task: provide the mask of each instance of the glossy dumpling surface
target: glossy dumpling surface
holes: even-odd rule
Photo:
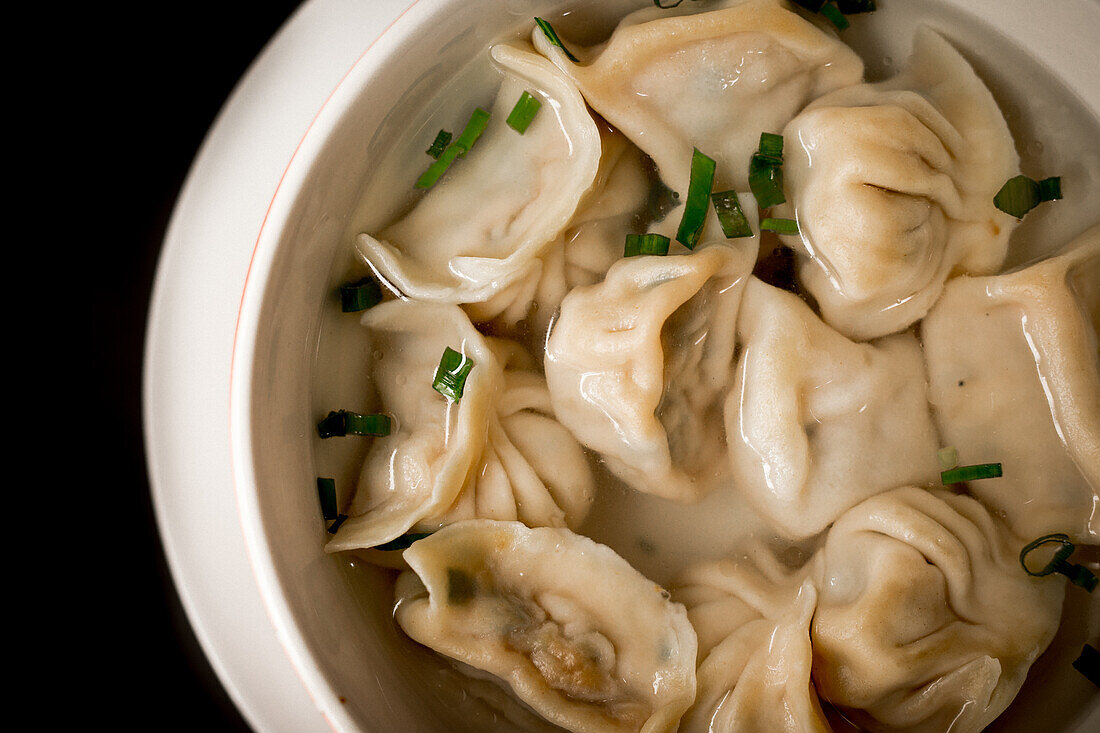
[[[763,131],[777,133],[809,101],[829,91],[862,81],[863,65],[859,57],[833,35],[827,34],[776,0],[727,0],[702,10],[687,1],[674,9],[644,8],[624,18],[604,46],[584,50],[564,39],[566,47],[582,60],[576,65],[535,30],[534,45],[573,77],[590,105],[655,160],[663,180],[674,190],[686,195],[693,147],[717,161],[716,190],[748,188],[748,164]]]
[[[707,562],[690,568],[672,595],[685,605],[700,642],[696,702],[685,716],[681,728],[682,733],[826,733],[830,731],[811,681],[810,622],[816,607],[817,590],[804,574],[781,567],[773,558],[765,556],[759,564],[747,559]]]
[[[784,176],[788,202],[780,213],[797,218],[801,234],[784,238],[804,255],[799,278],[817,300],[825,320],[852,338],[868,339],[902,330],[925,315],[955,270],[983,274],[995,272],[1004,260],[1009,236],[1016,220],[995,208],[992,200],[1004,182],[1019,172],[1019,161],[1011,135],[994,98],[962,56],[945,39],[924,26],[914,34],[913,51],[905,70],[889,81],[840,89],[813,102],[784,129]]]
[[[566,296],[546,346],[545,371],[556,416],[583,444],[601,454],[611,470],[635,489],[667,498],[692,501],[708,491],[716,470],[725,465],[721,399],[731,382],[735,341],[734,330],[742,289],[757,255],[755,238],[708,245],[686,255],[630,257],[613,265],[603,283],[574,289]]]
[[[844,511],[869,496],[906,483],[934,483],[938,480],[937,438],[927,403],[926,378],[920,346],[913,334],[898,334],[870,344],[853,342],[827,325],[799,297],[751,277],[745,288],[736,329],[741,348],[732,389],[726,402],[725,415],[729,456],[739,491],[786,536],[803,539],[822,531]]]
[[[456,523],[412,545],[403,555],[412,569],[398,578],[396,620],[410,637],[440,653],[495,676],[507,683],[518,697],[549,721],[572,731],[673,731],[695,696],[696,635],[682,606],[670,601],[667,593],[644,577],[610,549],[566,529],[528,528],[517,522],[473,520]]]
[[[873,497],[850,510],[834,524],[819,555],[818,604],[812,623],[813,679],[819,693],[867,730],[945,731],[971,733],[982,730],[1007,707],[1021,686],[1031,664],[1047,646],[1057,630],[1065,585],[1059,577],[1030,578],[1019,564],[1016,545],[977,500],[945,491],[904,487]]]
[[[445,175],[407,215],[374,236],[362,233],[356,242],[360,253],[391,283],[408,297],[448,303],[483,302],[539,267],[537,256],[564,229],[596,175],[600,158],[600,134],[584,102],[571,81],[540,55],[508,44],[490,48],[491,59],[503,70],[504,78],[486,130],[467,155],[456,160]],[[522,136],[506,124],[506,117],[525,90],[543,102],[531,125]]]
[[[370,366],[381,411],[389,415],[393,424],[391,435],[374,438],[364,461],[347,520],[326,546],[327,552],[372,547],[397,538],[422,519],[450,507],[479,464],[486,441],[486,428],[502,378],[502,368],[493,350],[458,306],[393,300],[370,308],[361,319],[377,359]],[[468,357],[475,363],[466,380],[463,397],[453,403],[432,388],[442,354],[448,347]]]
[[[1100,539],[1100,359],[1097,336],[1100,323],[1100,227],[1093,227],[1052,257],[1006,275],[954,279],[921,326],[930,378],[930,396],[945,442],[957,449],[962,464],[1001,462],[1003,477],[971,482],[968,490],[1005,519],[1012,530],[1025,541],[1056,531],[1095,545]]]

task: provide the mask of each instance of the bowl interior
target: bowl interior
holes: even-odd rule
[[[455,125],[451,102],[471,99],[482,105],[493,99],[495,75],[482,60],[488,44],[506,34],[529,32],[533,15],[548,16],[570,38],[594,42],[625,9],[648,5],[640,0],[610,0],[576,15],[560,15],[575,2],[509,0],[419,0],[356,64],[319,114],[287,170],[260,236],[242,303],[231,393],[231,435],[242,522],[261,591],[282,641],[322,714],[340,731],[550,729],[490,684],[460,684],[458,672],[403,636],[392,619],[392,571],[322,552],[326,537],[316,493],[317,476],[335,477],[344,507],[354,484],[366,442],[318,440],[314,425],[329,411],[367,401],[366,348],[357,337],[358,319],[340,314],[335,289],[356,267],[352,244],[356,232],[377,229],[408,203],[412,183],[425,161],[420,139]],[[848,39],[866,60],[869,74],[884,76],[907,55],[912,28],[926,20],[956,43],[993,89],[1012,126],[1028,174],[1100,170],[1094,161],[1082,160],[1081,140],[1100,140],[1100,88],[1068,90],[1053,69],[1034,62],[1011,15],[987,15],[997,3],[908,0],[903,11],[888,2]],[[1100,611],[1093,600],[1069,609],[1059,652],[1043,656],[1033,673],[1044,681],[1029,686],[1014,705],[1013,721],[996,724],[1004,730],[1028,730],[1039,719],[1048,731],[1100,725],[1100,706],[1094,691],[1070,667],[1075,639],[1095,637]],[[1100,209],[1100,186],[1067,194],[1067,205],[1027,219],[1016,239],[1030,241],[1034,231],[1052,248],[1084,228]],[[1021,247],[1014,255],[1021,263],[1038,253]]]

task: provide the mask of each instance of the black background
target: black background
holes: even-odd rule
[[[181,609],[167,569],[153,517],[141,435],[142,343],[158,254],[171,212],[194,156],[228,96],[257,55],[299,5],[301,0],[228,1],[160,5],[129,3],[57,11],[57,18],[44,18],[28,32],[50,27],[48,48],[67,62],[57,76],[40,80],[52,102],[46,113],[62,132],[46,136],[57,156],[29,192],[48,203],[40,227],[51,234],[34,242],[45,251],[47,269],[65,269],[65,281],[87,284],[75,317],[70,303],[61,304],[71,324],[60,341],[64,364],[79,366],[68,406],[89,417],[92,428],[62,442],[74,468],[57,489],[63,514],[75,509],[74,532],[63,534],[59,560],[77,582],[63,584],[53,602],[74,641],[49,658],[49,680],[75,695],[54,698],[50,712],[123,730],[249,731],[209,667]],[[24,26],[8,28],[14,37]]]

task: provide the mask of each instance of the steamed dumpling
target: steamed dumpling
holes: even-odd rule
[[[375,356],[371,372],[382,410],[394,421],[391,435],[372,439],[346,521],[325,547],[330,552],[377,547],[408,532],[429,532],[451,522],[470,517],[518,519],[532,525],[577,526],[586,515],[595,493],[591,470],[579,444],[553,417],[545,381],[518,345],[481,335],[458,306],[394,300],[371,308],[362,318]],[[473,360],[461,399],[453,403],[432,387],[441,356],[447,346]]]
[[[725,462],[721,407],[732,373],[735,343],[734,330],[742,289],[757,255],[755,238],[707,245],[688,255],[641,256],[624,259],[612,266],[603,283],[574,289],[565,298],[546,345],[545,372],[556,416],[583,444],[601,454],[609,468],[633,488],[667,498],[692,501],[711,489]]]
[[[693,147],[717,161],[716,189],[748,190],[748,165],[763,132],[778,132],[806,103],[827,92],[862,81],[863,63],[847,46],[775,0],[727,0],[702,13],[687,1],[675,9],[645,8],[625,17],[605,45],[584,50],[564,39],[562,43],[582,61],[574,64],[537,29],[532,37],[537,48],[570,74],[590,105],[655,160],[664,182],[674,190],[686,195]]]
[[[467,155],[456,160],[442,180],[429,190],[410,213],[375,236],[361,233],[356,244],[361,254],[387,280],[408,297],[447,303],[483,302],[539,267],[537,256],[564,229],[596,175],[600,158],[600,136],[591,114],[571,81],[540,55],[504,44],[491,47],[490,55],[505,75],[486,130]],[[506,117],[525,90],[542,101],[541,109],[523,135],[506,125]]]
[[[912,334],[895,335],[871,344],[853,342],[821,321],[801,298],[751,277],[745,287],[737,327],[741,350],[725,413],[729,455],[739,490],[782,534],[799,539],[821,532],[845,510],[872,495],[906,483],[932,484],[938,482],[938,441],[927,404],[926,379],[920,345]]]
[[[1009,235],[1017,221],[994,207],[993,198],[1005,181],[1019,173],[1019,161],[1010,132],[993,97],[962,56],[937,33],[922,27],[914,36],[913,51],[906,70],[888,81],[840,89],[813,102],[784,129],[784,178],[788,202],[776,213],[797,218],[800,234],[783,239],[804,255],[799,274],[804,287],[817,299],[825,322],[852,338],[866,340],[902,330],[924,316],[942,290],[945,281],[957,271],[983,274],[997,271],[1005,258]]]
[[[672,732],[695,696],[696,635],[683,608],[610,549],[566,529],[530,528],[515,522],[472,520],[456,523],[412,545],[403,555],[412,569],[398,577],[396,621],[410,637],[444,655],[505,681],[518,697],[546,719],[568,730],[588,732],[643,731],[647,733]]]
[[[809,626],[816,606],[817,590],[804,574],[783,568],[769,556],[758,565],[747,560],[709,562],[691,568],[672,595],[688,608],[688,616],[698,635],[700,661],[696,672],[698,689],[695,703],[683,719],[681,733],[829,733],[830,729],[810,680],[812,658]]]
[[[833,526],[819,555],[818,603],[812,624],[813,680],[820,695],[840,708],[846,716],[867,730],[945,731],[973,733],[985,727],[1007,707],[1023,683],[1029,667],[1050,642],[1058,626],[1065,585],[1059,577],[1034,578],[1027,575],[1018,561],[1016,545],[977,500],[945,491],[906,487],[876,496],[851,509]]]
[[[1069,534],[1076,542],[1100,543],[1100,349],[1100,225],[1089,230],[1051,258],[1002,276],[953,279],[920,328],[930,375],[930,398],[946,444],[956,447],[962,463],[1002,462],[1003,477],[971,482],[968,490],[1008,522],[1009,527],[1025,541],[1053,532]]]

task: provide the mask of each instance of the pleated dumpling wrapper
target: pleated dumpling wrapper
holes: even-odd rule
[[[596,177],[600,159],[600,135],[588,108],[571,81],[541,55],[510,45],[492,45],[489,55],[503,72],[503,81],[485,131],[467,154],[454,160],[447,172],[406,215],[374,236],[361,233],[356,242],[359,252],[390,283],[410,298],[447,303],[483,302],[540,267],[538,256],[563,230]],[[529,126],[522,135],[505,121],[525,90],[543,103]]]
[[[809,102],[824,93],[862,81],[863,62],[848,46],[775,0],[726,0],[701,9],[686,1],[673,9],[649,7],[624,17],[606,44],[585,50],[563,38],[563,45],[581,61],[575,64],[537,28],[532,36],[535,46],[571,76],[591,106],[655,160],[663,182],[686,197],[693,147],[717,161],[716,190],[748,190],[749,159],[757,149],[762,132],[777,132]]]
[[[759,558],[707,562],[691,567],[673,590],[673,597],[685,605],[700,642],[696,701],[683,720],[680,733],[829,733],[830,729],[810,678],[812,662],[810,624],[816,605],[817,591],[804,573],[786,568],[761,548]]]
[[[903,487],[871,498],[850,510],[833,525],[816,558],[819,596],[811,628],[813,651],[813,679],[820,696],[837,706],[851,720],[865,730],[946,731],[976,733],[998,717],[1017,694],[1033,661],[1046,649],[1058,627],[1066,584],[1061,577],[1029,577],[1019,562],[1017,546],[1004,529],[975,499],[945,491]]]
[[[326,545],[327,552],[367,549],[392,541],[404,534],[431,531],[454,519],[475,516],[523,520],[532,524],[579,525],[594,497],[593,479],[581,446],[552,417],[544,379],[522,357],[518,346],[479,334],[459,306],[395,300],[372,307],[362,318],[375,357],[369,368],[382,411],[391,417],[393,428],[389,436],[372,438],[346,521]],[[437,391],[433,385],[445,348],[451,348],[472,363],[460,398],[456,402]]]
[[[1002,477],[969,482],[969,491],[1005,520],[1010,528],[1025,542],[1049,533],[1065,533],[1078,542],[1100,544],[1100,227],[1094,226],[1049,258],[1004,275],[954,279],[920,327],[930,376],[930,399],[946,445],[954,446],[965,464],[1001,462]]]
[[[574,289],[565,297],[547,342],[544,368],[556,416],[582,443],[601,455],[611,470],[635,490],[681,501],[695,501],[713,488],[726,466],[721,405],[732,378],[736,319],[744,284],[755,261],[758,245],[755,238],[709,244],[687,255],[627,257],[611,267],[604,282]]]
[[[906,69],[890,80],[840,89],[813,102],[784,128],[784,180],[787,203],[777,208],[776,215],[797,218],[799,233],[783,239],[803,255],[799,273],[802,284],[818,301],[824,320],[849,337],[865,340],[903,330],[924,316],[942,291],[944,282],[958,271],[981,274],[994,273],[1002,264],[1016,219],[994,207],[993,199],[1004,182],[1019,173],[1019,159],[1008,126],[991,93],[958,51],[930,28],[918,28]]]
[[[570,731],[598,733],[636,731],[655,733],[672,731],[695,697],[696,635],[682,606],[669,600],[669,594],[640,574],[609,548],[565,529],[529,528],[517,522],[471,520],[455,523],[412,545],[403,555],[412,569],[398,577],[395,619],[408,636],[444,655],[503,680],[519,698],[546,719]]]
[[[740,352],[725,410],[727,448],[739,492],[784,536],[799,539],[818,534],[846,510],[869,496],[907,483],[938,484],[937,437],[927,401],[926,377],[920,344],[912,334],[897,334],[872,343],[853,342],[827,325],[798,296],[750,277],[743,294],[737,329]]]

